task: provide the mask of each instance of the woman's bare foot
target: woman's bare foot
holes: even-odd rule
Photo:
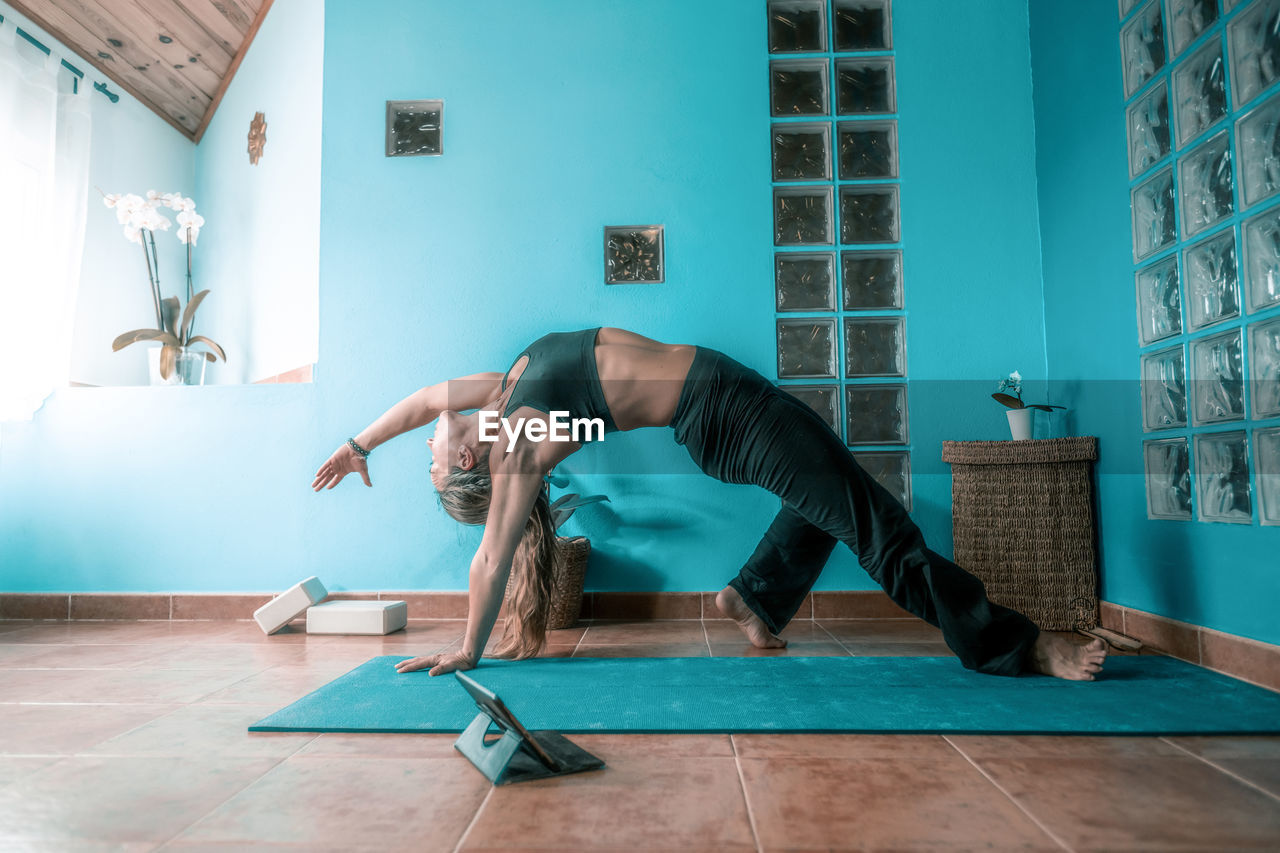
[[[1027,660],[1028,669],[1048,675],[1070,680],[1094,680],[1097,673],[1101,671],[1107,652],[1107,645],[1102,639],[1096,639],[1085,645],[1076,644],[1063,637],[1042,631],[1037,638]]]
[[[753,646],[760,648],[783,648],[787,645],[786,641],[771,633],[760,618],[747,607],[738,592],[731,587],[726,587],[716,595],[716,604],[721,613],[737,623]]]

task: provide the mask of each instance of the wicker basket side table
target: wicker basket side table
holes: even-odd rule
[[[1098,618],[1096,535],[1094,515],[1093,463],[1098,457],[1097,437],[1074,437],[1057,439],[1014,441],[943,441],[942,460],[951,464],[955,562],[984,581],[990,600],[1023,612],[1044,630],[1066,630],[1096,626]]]

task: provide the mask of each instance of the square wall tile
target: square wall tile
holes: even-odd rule
[[[1280,426],[1255,431],[1253,436],[1255,459],[1255,479],[1258,491],[1260,520],[1263,525],[1280,525]]]
[[[841,243],[847,244],[870,243],[894,243],[900,239],[898,189],[897,185],[852,185],[840,187],[840,225]]]
[[[659,283],[664,282],[664,228],[660,225],[641,226],[606,226],[604,230],[605,280],[606,284]]]
[[[911,506],[910,467],[910,456],[908,452],[864,453],[853,454],[856,461],[876,482],[884,488],[910,512]]]
[[[897,122],[891,121],[878,121],[840,122],[837,127],[839,162],[839,176],[841,180],[886,179],[898,177],[897,134]]]
[[[817,52],[825,51],[827,46],[826,27],[826,0],[770,0],[767,6],[769,49],[770,53]]]
[[[1280,417],[1280,316],[1266,321],[1252,324],[1248,328],[1250,350],[1249,363],[1251,382],[1252,413],[1255,418],[1265,418]]]
[[[1252,518],[1252,510],[1246,433],[1241,431],[1222,433],[1208,433],[1195,436],[1197,496],[1198,517],[1203,521],[1214,521],[1249,524]]]
[[[1177,259],[1175,254],[1160,262],[1139,270],[1135,275],[1138,311],[1139,341],[1144,346],[1180,334],[1183,326]]]
[[[1177,56],[1218,20],[1217,0],[1168,0],[1168,25],[1173,56]]]
[[[785,116],[824,115],[829,112],[828,89],[829,66],[827,60],[779,60],[770,63],[770,83],[771,115],[778,117]]]
[[[1242,227],[1242,238],[1244,246],[1244,287],[1247,297],[1248,311],[1254,312],[1280,305],[1280,207],[1273,207],[1245,221]]]
[[[902,251],[846,251],[841,254],[843,285],[843,305],[845,310],[854,311],[877,310],[891,310],[903,308]]]
[[[1130,106],[1126,112],[1129,152],[1130,177],[1135,177],[1168,155],[1171,150],[1171,134],[1169,104],[1169,89],[1166,81],[1162,81],[1151,88],[1149,92]]]
[[[386,101],[386,119],[385,156],[409,156],[442,155],[443,99]]]
[[[1122,28],[1120,37],[1123,68],[1124,89],[1126,98],[1135,93],[1166,64],[1165,30],[1160,0],[1149,0],[1138,13]]]
[[[1280,78],[1280,41],[1275,35],[1280,17],[1280,0],[1257,0],[1227,24],[1227,38],[1231,69],[1231,77],[1234,101],[1237,108],[1247,103]]]
[[[1150,431],[1185,426],[1187,422],[1186,374],[1183,347],[1180,345],[1142,355],[1140,359],[1144,430]]]
[[[1280,95],[1275,95],[1236,121],[1237,170],[1238,182],[1241,190],[1242,206],[1246,208],[1270,197],[1280,190]]]
[[[780,378],[836,378],[836,328],[834,319],[787,319],[777,321],[778,374]]]
[[[851,445],[907,444],[909,436],[907,400],[907,388],[906,384],[882,385],[858,385],[845,386],[846,410],[846,442]]]
[[[836,307],[834,253],[804,253],[788,252],[775,254],[775,282],[776,310],[780,312],[801,311],[834,311]]]
[[[839,386],[832,384],[821,385],[789,385],[781,386],[782,390],[806,404],[824,419],[836,434],[840,435],[839,414]]]
[[[836,52],[871,50],[888,50],[892,48],[892,26],[890,0],[834,0],[834,48]]]
[[[774,228],[776,245],[832,244],[834,238],[831,187],[782,187],[774,189]]]
[[[847,318],[844,323],[845,339],[845,377],[905,376],[906,372],[905,324],[903,317],[891,318]]]
[[[829,124],[788,123],[774,123],[772,130],[773,180],[778,181],[807,180],[829,180],[832,174],[830,137],[831,131]]]
[[[1131,206],[1133,219],[1134,261],[1140,261],[1173,244],[1176,239],[1176,219],[1172,167],[1166,167],[1133,189],[1131,199]]]
[[[887,58],[836,59],[836,72],[835,101],[837,115],[884,114],[896,112],[896,101],[893,59]]]
[[[1174,101],[1174,122],[1179,146],[1184,145],[1228,115],[1226,81],[1221,38],[1215,37],[1177,65],[1171,75]]]
[[[1191,346],[1192,420],[1195,426],[1243,419],[1245,406],[1244,400],[1243,351],[1241,329],[1233,330],[1209,337],[1193,340]]]
[[[1180,205],[1183,217],[1183,238],[1189,238],[1200,233],[1234,214],[1234,186],[1227,134],[1224,130],[1179,160],[1179,175]]]
[[[1148,514],[1149,519],[1191,520],[1192,498],[1188,443],[1186,437],[1143,442]]]
[[[1186,286],[1188,328],[1192,332],[1240,315],[1240,306],[1234,229],[1228,229],[1216,235],[1184,250],[1183,267]]]

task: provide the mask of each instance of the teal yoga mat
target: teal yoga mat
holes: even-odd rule
[[[1042,676],[1002,677],[971,673],[950,657],[533,659],[519,662],[487,661],[467,674],[497,694],[528,729],[567,732],[830,732],[1103,734],[1126,735],[1239,733],[1280,733],[1280,694],[1170,658],[1151,656],[1110,657],[1098,682],[1070,682]],[[393,665],[405,656],[378,656],[250,727],[250,731],[387,732],[461,732],[477,713],[476,705],[452,675],[429,677],[425,671],[397,674]]]

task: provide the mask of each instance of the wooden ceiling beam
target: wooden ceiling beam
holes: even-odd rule
[[[110,56],[105,60],[97,55],[97,51],[90,51],[86,45],[97,44],[102,40],[89,31],[64,10],[45,0],[6,0],[16,9],[125,91],[140,101],[186,137],[195,142],[195,131],[202,111],[178,103],[151,79],[141,77],[134,82],[126,78],[112,65],[116,61]],[[115,46],[103,44],[102,51],[115,50]]]
[[[207,0],[173,0],[175,6],[183,11],[189,18],[198,23],[205,32],[221,46],[228,58],[228,64],[235,55],[246,31],[238,29]]]
[[[273,0],[9,0],[15,8],[72,50],[81,59],[138,100],[196,144],[202,138],[271,7]]]
[[[226,51],[218,40],[210,36],[202,26],[190,18],[180,6],[170,1],[162,5],[152,0],[116,0],[115,4],[120,10],[119,15],[123,21],[128,14],[137,19],[132,29],[143,34],[155,33],[154,50],[175,72],[185,77],[198,89],[211,98],[228,68],[235,53]],[[167,44],[161,36],[171,39]]]
[[[242,43],[227,72],[223,77],[221,86],[214,96],[201,122],[195,131],[193,138],[198,145],[206,131],[221,101],[232,81],[260,28],[274,0],[263,0],[257,13],[245,35]]]

